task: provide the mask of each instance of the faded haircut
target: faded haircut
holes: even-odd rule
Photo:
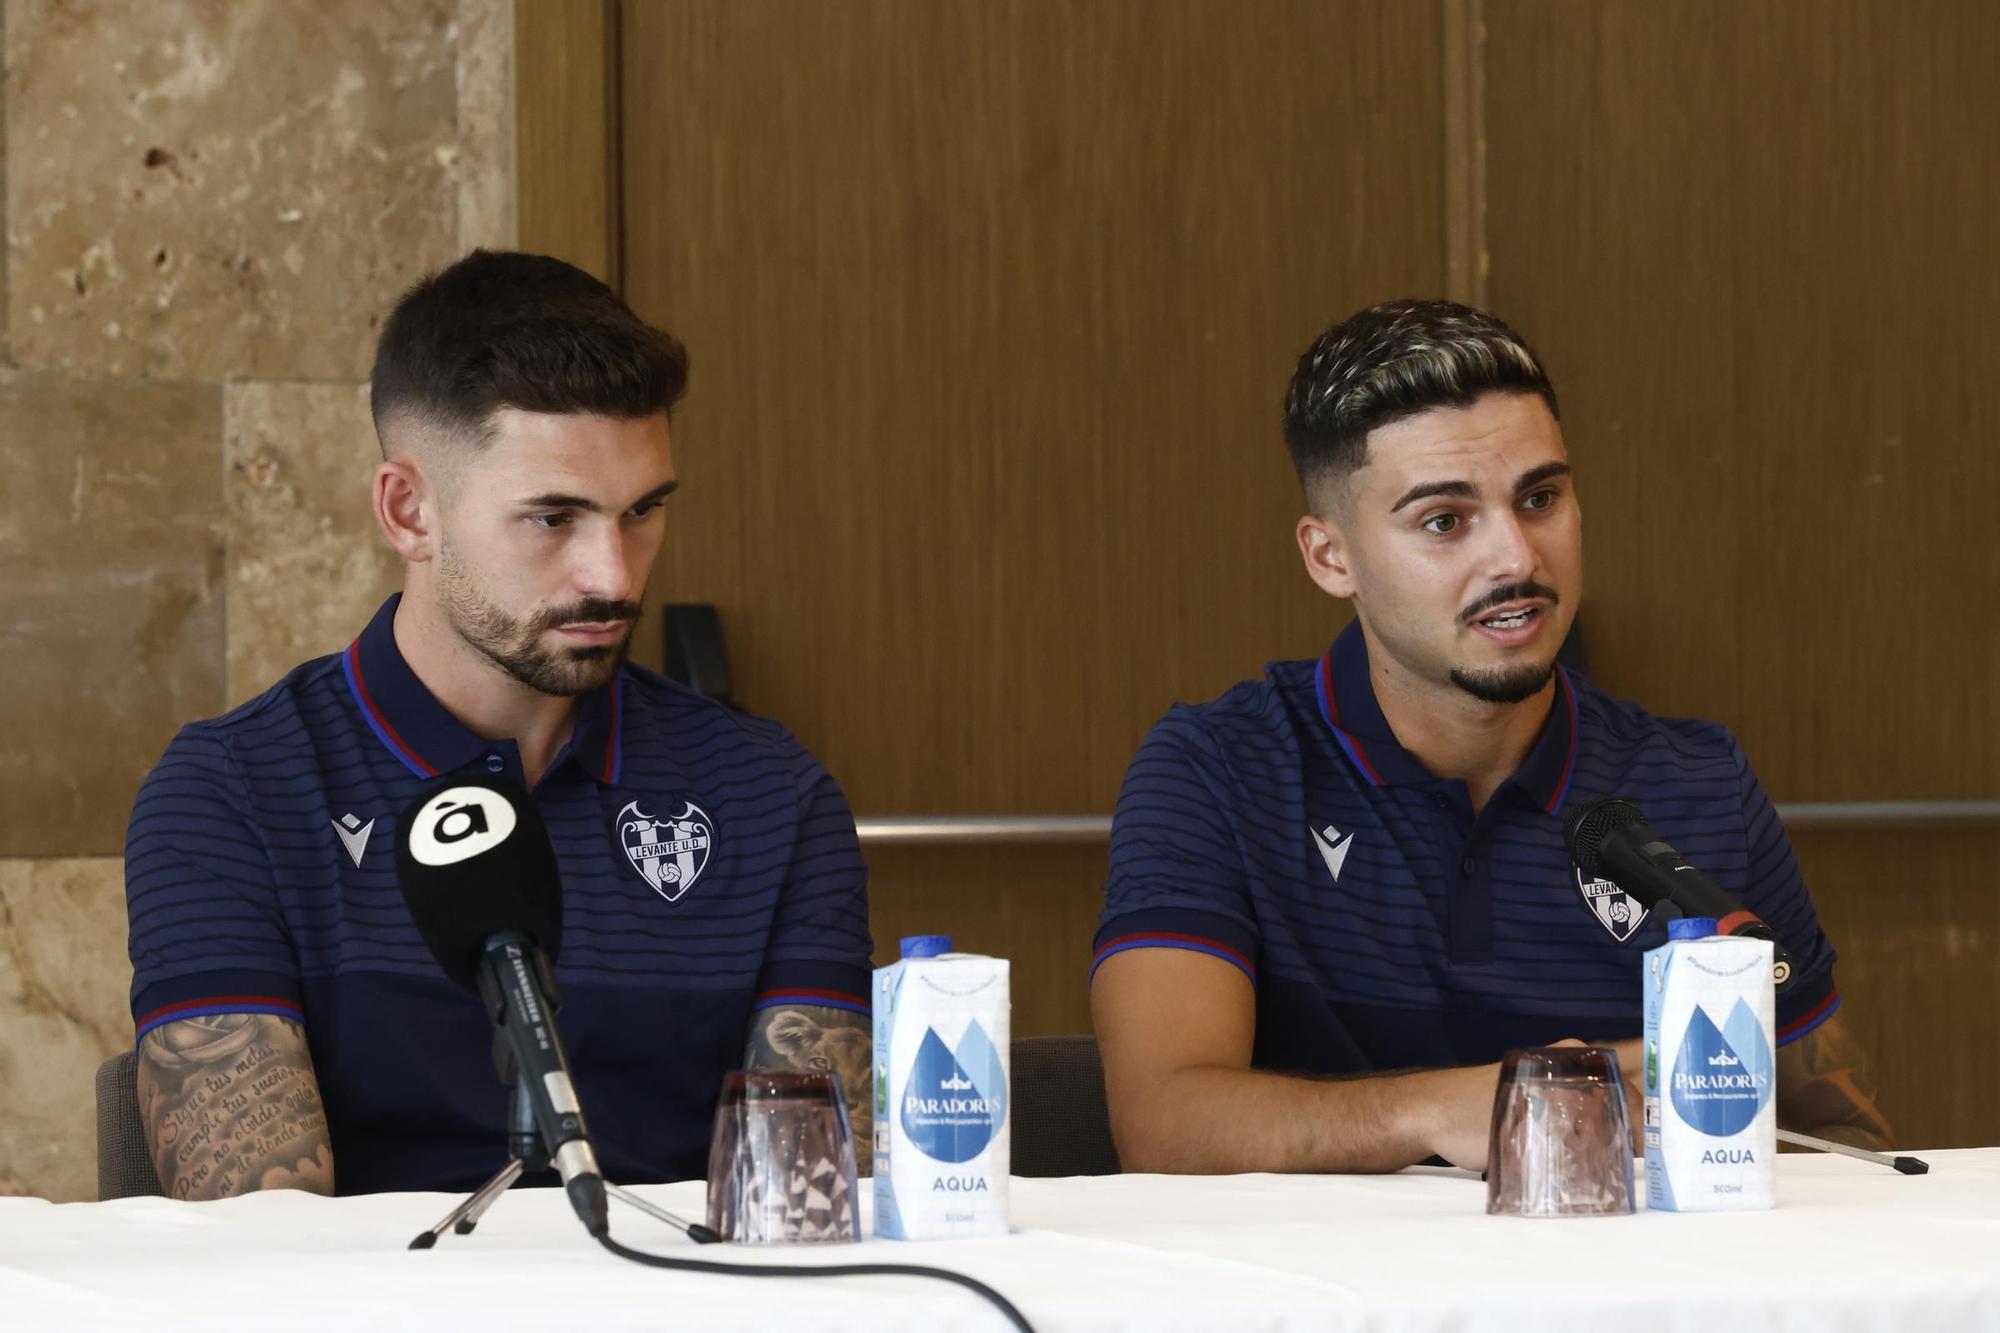
[[[1490,392],[1533,393],[1560,419],[1557,397],[1535,353],[1521,337],[1494,315],[1449,301],[1404,299],[1380,304],[1354,314],[1320,335],[1300,359],[1286,395],[1284,414],[1285,440],[1308,502],[1316,505],[1342,495],[1347,478],[1366,461],[1367,439],[1375,429],[1439,406],[1465,408]]]
[[[492,413],[506,407],[547,414],[586,414],[634,420],[672,409],[686,388],[689,358],[679,341],[639,319],[606,285],[570,264],[541,255],[478,250],[422,280],[401,298],[383,327],[371,378],[371,411],[385,457],[390,456],[390,431],[414,427],[423,437],[477,450],[490,442]]]

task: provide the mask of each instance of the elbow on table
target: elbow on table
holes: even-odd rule
[[[1217,1151],[1219,1137],[1226,1136],[1226,1128],[1204,1125],[1202,1116],[1182,1098],[1173,1097],[1170,1086],[1164,1083],[1150,1086],[1142,1092],[1111,1097],[1111,1134],[1118,1152],[1121,1172],[1147,1174],[1220,1174],[1242,1169],[1223,1162]]]

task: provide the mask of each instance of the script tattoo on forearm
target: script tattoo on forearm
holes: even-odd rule
[[[857,1159],[865,1175],[872,1150],[872,1032],[868,1016],[826,1006],[788,1006],[769,1009],[754,1015],[746,1059],[747,1067],[838,1073],[842,1085],[856,1143]]]
[[[223,1198],[257,1190],[289,1188],[324,1194],[333,1193],[333,1164],[326,1117],[301,1027],[292,1020],[267,1014],[231,1014],[182,1019],[150,1031],[138,1047],[137,1093],[161,1184],[172,1198],[192,1200]]]
[[[1865,1051],[1838,1016],[1778,1051],[1779,1119],[1786,1127],[1871,1150],[1887,1150],[1894,1133],[1875,1103],[1875,1082],[1867,1066]]]

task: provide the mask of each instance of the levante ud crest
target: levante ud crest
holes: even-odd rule
[[[678,901],[701,875],[710,858],[713,839],[712,823],[705,813],[691,802],[683,802],[684,809],[677,815],[663,819],[647,814],[637,800],[622,808],[617,818],[620,842],[633,867],[648,884],[668,902]]]
[[[1648,915],[1648,909],[1610,880],[1587,877],[1579,868],[1576,872],[1577,884],[1586,905],[1616,941],[1623,943],[1635,933]]]

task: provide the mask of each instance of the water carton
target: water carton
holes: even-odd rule
[[[1675,1211],[1768,1209],[1773,1206],[1776,1145],[1773,950],[1770,941],[1712,935],[1713,921],[1697,919],[1671,922],[1669,942],[1645,954],[1644,999],[1646,1058],[1644,1141],[1648,1208]]]
[[[875,1235],[895,1239],[955,1238],[1006,1233],[1010,1161],[1009,1074],[1010,1024],[1009,965],[1006,960],[951,952],[949,938],[929,936],[904,939],[901,960],[875,971],[873,1003]]]

